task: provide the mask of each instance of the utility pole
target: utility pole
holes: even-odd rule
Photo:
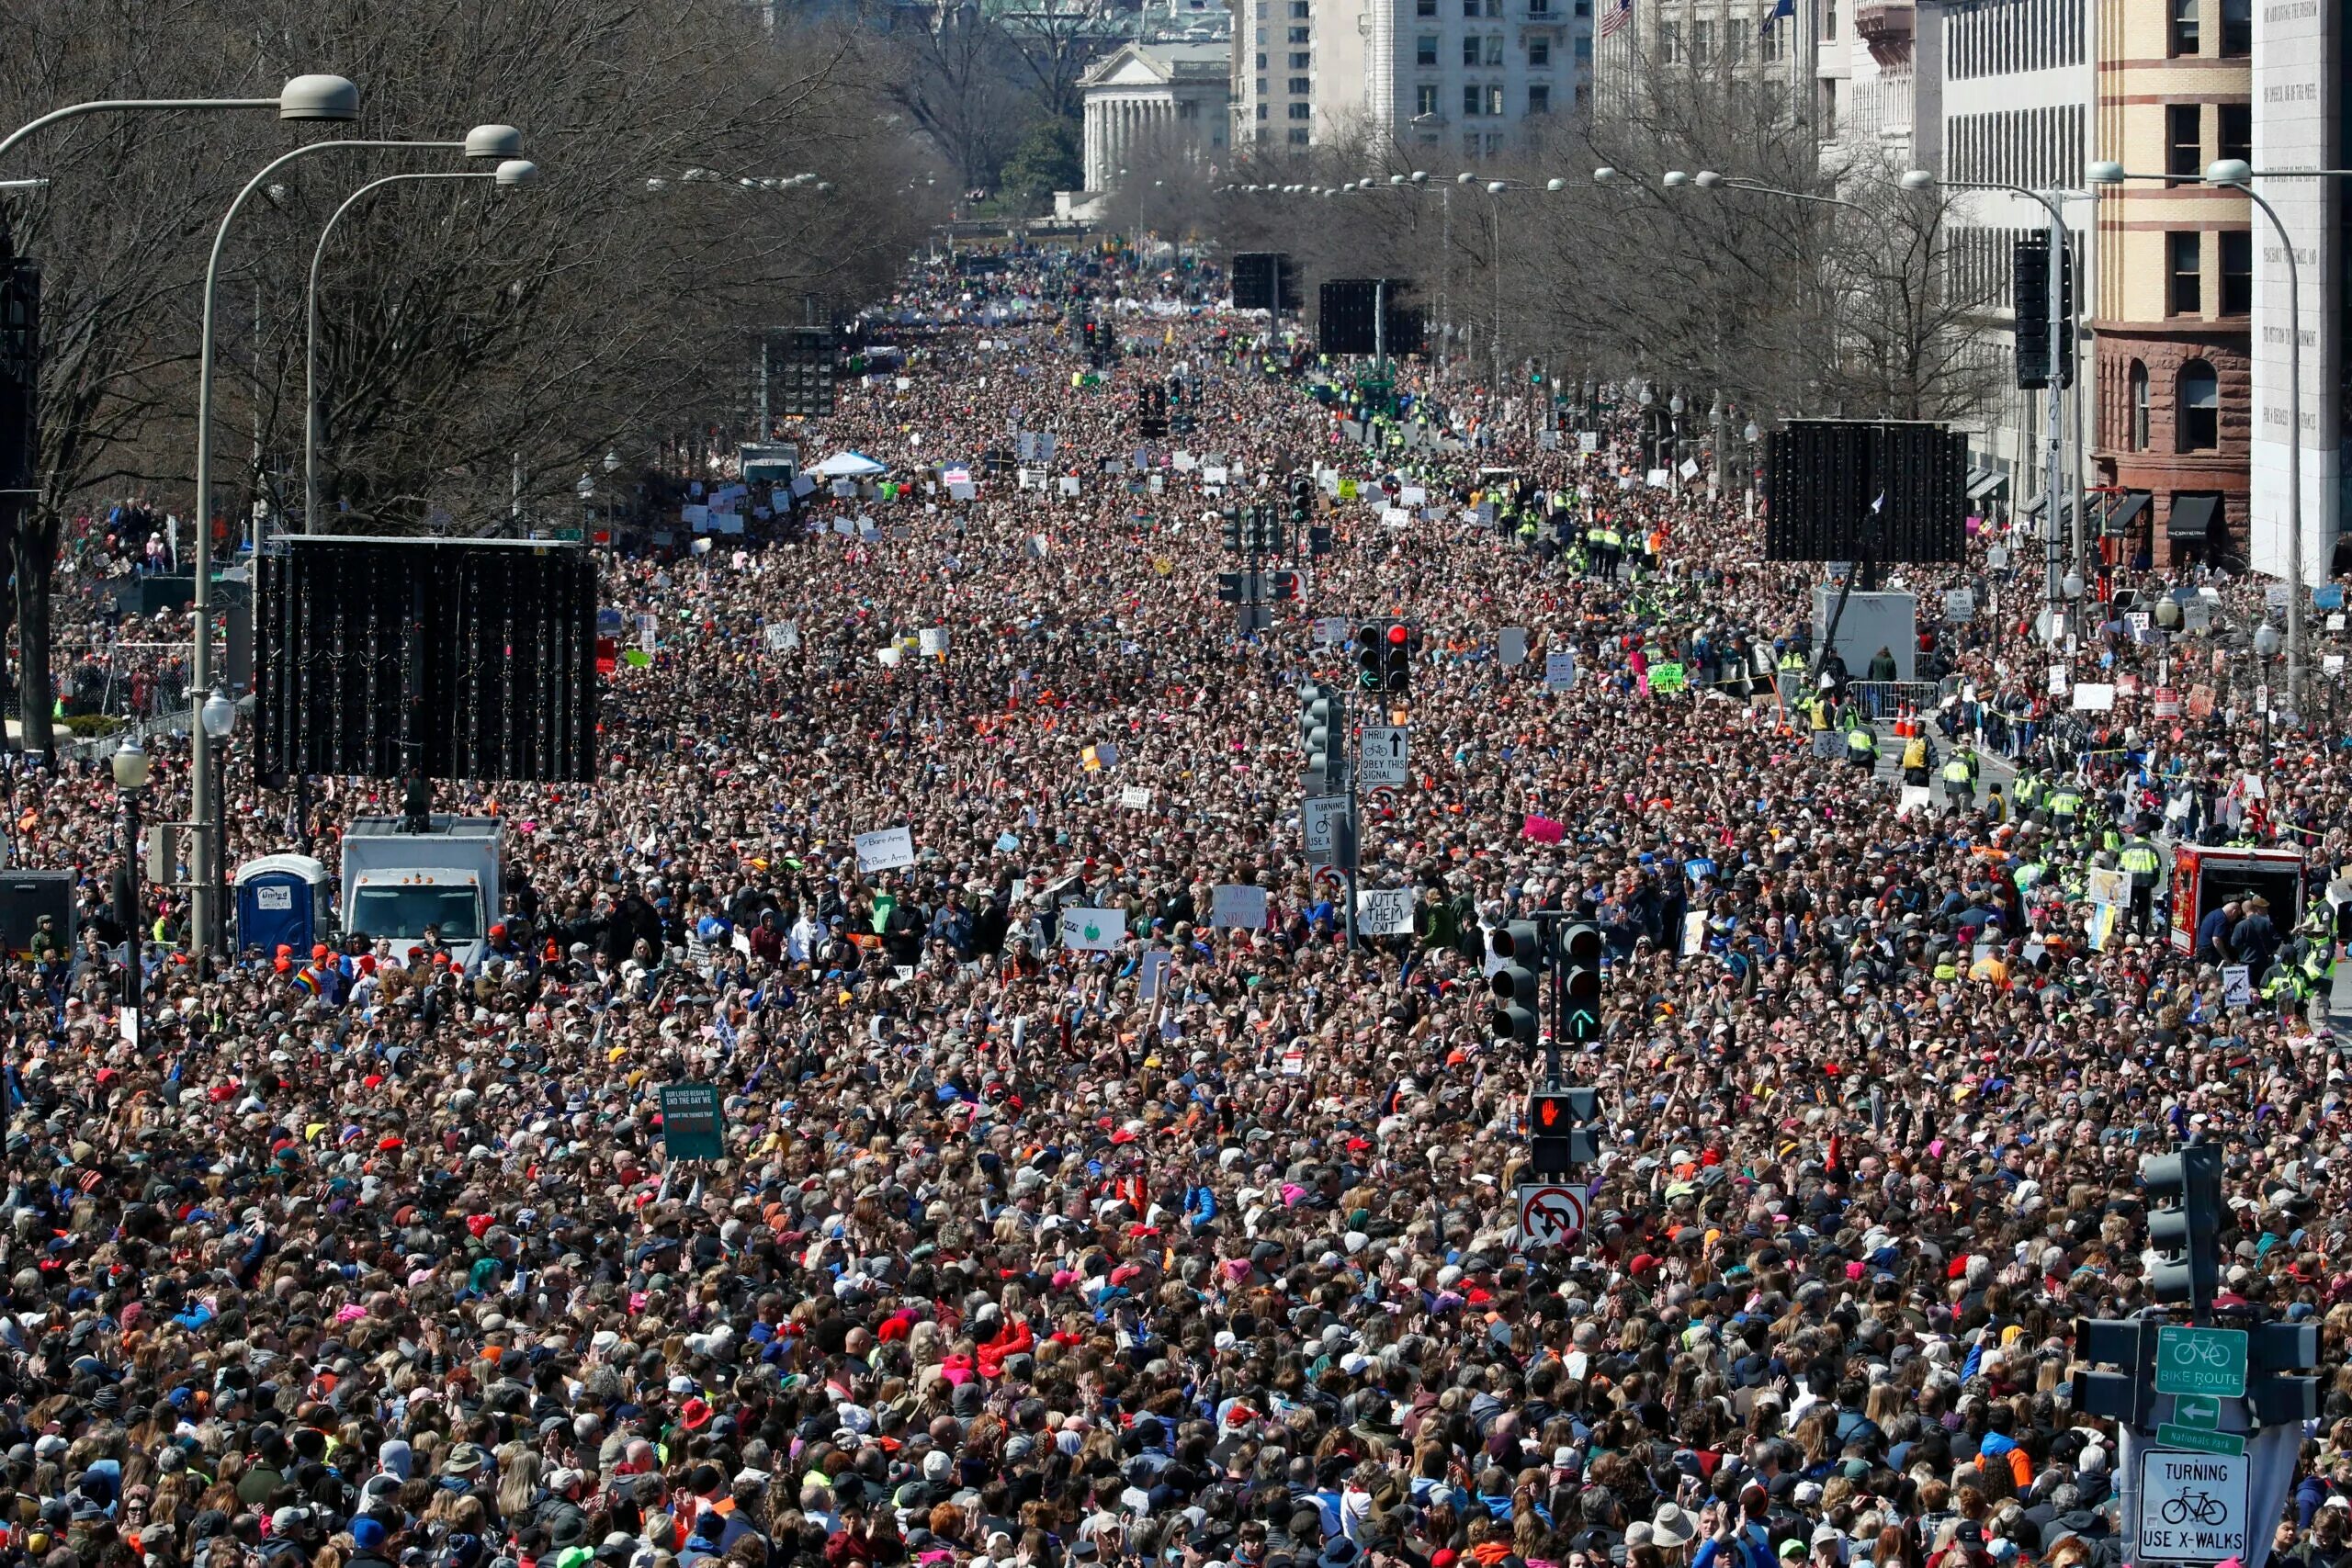
[[[2062,433],[2064,401],[2064,345],[2066,336],[2064,308],[2064,275],[2067,260],[2066,235],[2054,189],[2051,198],[2048,229],[2049,258],[2046,281],[2048,321],[2047,455],[2047,496],[2044,524],[2045,547],[2044,592],[2050,645],[2057,646],[2063,638],[2062,499],[2065,498]]]

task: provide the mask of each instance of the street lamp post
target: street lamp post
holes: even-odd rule
[[[313,535],[322,531],[319,524],[321,501],[317,456],[322,434],[322,411],[317,382],[318,303],[321,271],[327,243],[341,218],[364,197],[389,185],[421,180],[493,179],[502,189],[522,186],[537,175],[537,166],[525,159],[508,159],[492,171],[438,171],[411,172],[387,175],[358,187],[335,209],[321,231],[310,270],[306,309],[304,470],[304,532]]]
[[[141,901],[140,886],[140,799],[150,775],[151,759],[134,738],[115,751],[111,765],[122,812],[122,854],[127,884],[125,954],[126,958],[122,1005],[130,1019],[129,1042],[135,1050],[144,1047],[142,1008],[143,979]]]
[[[2007,183],[1939,180],[1930,171],[1916,169],[1905,172],[1898,181],[1905,190],[1922,191],[1939,186],[1954,189],[2000,190],[2032,200],[2042,207],[2048,215],[2048,261],[2046,287],[2048,359],[2044,556],[2045,641],[2054,648],[2062,639],[2067,613],[2063,596],[2062,542],[2064,520],[2061,513],[2062,497],[2074,513],[2081,512],[2080,485],[2067,483],[2064,443],[2066,321],[2064,305],[2064,284],[2071,246],[2058,191],[2044,194]],[[2079,479],[2080,460],[2077,453],[2074,471]]]
[[[236,704],[217,684],[204,700],[199,714],[199,728],[208,739],[216,773],[213,780],[216,806],[211,827],[213,831],[211,888],[216,899],[211,914],[214,924],[209,935],[219,951],[226,952],[226,890],[228,884],[225,792],[227,763],[226,744],[234,731],[237,714]]]
[[[251,177],[227,209],[217,230],[208,262],[202,297],[196,446],[194,590],[190,692],[209,693],[213,683],[210,616],[212,525],[210,431],[215,357],[215,322],[220,266],[230,229],[244,204],[281,169],[298,159],[330,151],[410,149],[460,150],[471,158],[505,160],[520,152],[520,133],[503,125],[477,126],[463,141],[418,141],[384,139],[339,139],[309,143],[279,155]],[[215,902],[210,851],[204,830],[218,810],[211,782],[210,739],[198,714],[191,727],[191,820],[196,829],[197,865],[192,867],[191,949],[199,964],[209,956]],[[345,118],[356,118],[356,93],[348,95]]]

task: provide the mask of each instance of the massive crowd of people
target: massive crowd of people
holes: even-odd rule
[[[594,784],[442,783],[438,806],[508,820],[507,902],[479,964],[250,950],[216,973],[187,961],[178,890],[145,903],[145,1026],[126,1037],[119,975],[102,961],[119,807],[103,766],[10,774],[15,863],[79,868],[89,946],[41,942],[7,975],[6,1297],[0,1309],[0,1558],[46,1568],[1970,1568],[2122,1563],[2119,1432],[2074,1399],[2074,1321],[2149,1304],[2139,1156],[2193,1137],[2224,1151],[2226,1312],[2318,1323],[2324,1380],[2290,1505],[2245,1545],[2330,1568],[2352,1553],[2352,1120],[2327,1014],[2276,971],[2325,977],[2334,928],[2242,910],[2176,949],[2155,922],[2104,920],[2086,879],[2150,832],[2298,848],[2312,909],[2343,862],[2347,761],[2330,728],[2232,712],[2220,642],[2099,613],[2055,656],[2024,626],[2035,600],[1973,531],[1966,567],[1903,569],[1927,603],[1973,584],[1980,613],[1934,628],[1925,718],[1947,750],[1997,723],[2031,784],[1915,802],[1815,739],[1810,568],[1766,562],[1742,484],[1651,486],[1629,423],[1543,440],[1537,410],[1414,367],[1415,416],[1349,440],[1347,372],[1264,341],[1265,321],[1223,310],[1214,269],[1067,254],[917,269],[873,327],[910,352],[797,432],[804,460],[852,449],[888,466],[889,495],[817,490],[727,536],[621,541],[606,594],[652,659],[613,671]],[[1566,1052],[1603,1124],[1573,1245],[1522,1251],[1515,1231],[1534,1063],[1490,1036],[1480,928],[1547,909],[1592,919],[1610,953],[1602,1037]],[[1348,939],[1344,888],[1303,849],[1299,689],[1318,680],[1411,737],[1407,786],[1363,794],[1361,885],[1412,890],[1413,929]],[[1224,507],[1278,502],[1304,472],[1333,543],[1255,633],[1220,595]],[[232,855],[333,845],[348,817],[399,806],[390,781],[323,780],[298,799],[259,788],[232,748]],[[2116,574],[2143,606],[2179,588],[2240,628],[2265,613],[2260,584],[2189,570]],[[668,1158],[659,1089],[695,1081],[720,1091],[723,1158]],[[1394,616],[1419,634],[1407,693],[1360,691],[1351,628]],[[1134,393],[1174,378],[1176,429],[1143,435]],[[1073,325],[1081,293],[1116,344],[1096,378]],[[2114,709],[2074,716],[2049,673],[2116,688]],[[166,818],[185,770],[161,741],[151,816]]]

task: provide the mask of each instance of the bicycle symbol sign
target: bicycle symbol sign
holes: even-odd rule
[[[2157,1330],[2155,1388],[2160,1394],[2210,1395],[2221,1398],[2241,1398],[2245,1391],[2249,1336],[2243,1330],[2164,1325]]]
[[[2145,1563],[2216,1563],[2244,1555],[2246,1545],[2249,1463],[2244,1456],[2143,1449],[2138,1506],[2138,1562]]]

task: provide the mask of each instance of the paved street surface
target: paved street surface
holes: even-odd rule
[[[144,1021],[45,929],[12,970],[0,1442],[5,1567],[740,1568],[2106,1568],[2118,1562],[2117,1434],[2062,1398],[2076,1322],[2147,1306],[2138,1158],[2196,1131],[2224,1149],[2222,1289],[2258,1311],[2318,1321],[2335,1366],[2352,1295],[2352,1145],[2329,1043],[2291,1021],[2304,945],[2287,919],[2229,934],[2255,968],[2252,1005],[2163,945],[2088,942],[2079,852],[1994,833],[1962,807],[1898,820],[1890,784],[1811,754],[1763,692],[1800,639],[1812,567],[1770,565],[1738,499],[1638,483],[1632,392],[1612,389],[1593,455],[1535,439],[1526,403],[1403,366],[1408,406],[1345,441],[1356,367],[1266,344],[1202,271],[1138,274],[1091,253],[983,276],[920,271],[874,320],[834,414],[788,427],[802,465],[855,451],[882,477],[736,498],[726,461],[680,473],[651,533],[608,553],[605,599],[625,626],[593,787],[443,782],[437,805],[506,819],[509,890],[471,969],[435,939],[406,967],[358,932],[311,951],[249,952],[218,978],[179,961],[180,894],[153,895]],[[1526,1109],[1541,1054],[1494,1037],[1485,929],[1544,915],[1597,925],[1607,961],[1597,1038],[1565,1049],[1568,1080],[1595,1089],[1598,1160],[1534,1183]],[[1406,752],[1397,786],[1360,792],[1363,941],[1348,946],[1341,880],[1306,854],[1300,687],[1318,681]],[[15,776],[16,865],[76,867],[87,930],[102,942],[121,807],[109,775]],[[397,801],[390,781],[320,780],[300,798],[254,777],[243,741],[230,748],[232,860],[311,844],[332,868],[345,823]],[[2217,820],[2248,809],[2235,770],[2168,736],[2156,760],[2103,752],[2086,790],[2119,816],[2193,788]],[[2347,779],[2336,750],[2281,759],[2245,831],[2335,855]],[[2346,1439],[2324,1422],[2286,1515],[2299,1563],[2342,1557]],[[1223,510],[1263,505],[1288,529],[1295,477],[1331,549],[1252,562],[1226,548]],[[68,552],[57,614],[69,646],[106,620],[93,591],[139,537]],[[670,1157],[661,1089],[714,1089],[719,1156]],[[2042,684],[1966,627],[1933,657],[1998,694]],[[1218,579],[1251,569],[1299,574],[1252,636]],[[185,753],[160,736],[148,818],[184,816]],[[698,538],[673,504],[744,518],[744,532]],[[1142,387],[1167,392],[1168,433],[1139,428]],[[1522,1190],[1557,1246],[1520,1247]],[[1105,327],[1099,368],[1073,327],[1083,308]],[[1911,570],[1928,593],[1984,565]]]

